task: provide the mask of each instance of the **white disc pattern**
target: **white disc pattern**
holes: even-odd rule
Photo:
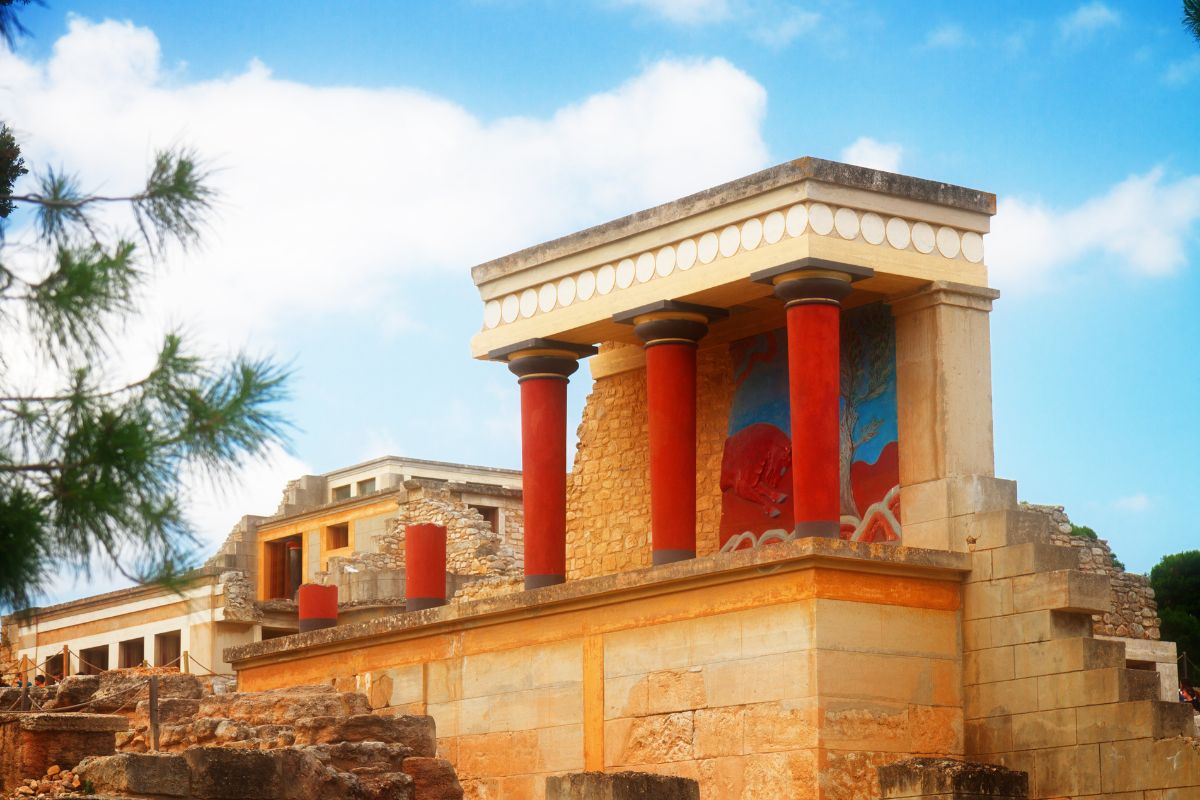
[[[696,242],[692,239],[685,239],[677,246],[677,265],[679,269],[684,271],[688,270],[695,264],[697,257],[697,249]]]
[[[898,217],[883,218],[873,211],[860,212],[848,207],[832,207],[820,202],[802,202],[733,224],[620,260],[615,266],[610,263],[531,288],[487,301],[484,306],[484,327],[489,329],[581,302],[657,278],[666,278],[676,271],[687,271],[697,264],[710,264],[719,257],[731,258],[738,253],[776,244],[787,236],[796,238],[808,230],[823,237],[835,234],[848,242],[859,239],[873,246],[887,245],[898,250],[913,249],[925,255],[937,251],[942,257],[953,260],[960,256],[969,263],[978,264],[984,259],[984,238],[976,231],[961,231],[949,226],[934,227],[925,221],[912,222]]]

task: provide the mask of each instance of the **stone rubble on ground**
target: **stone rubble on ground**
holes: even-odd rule
[[[450,762],[437,757],[434,721],[429,716],[372,714],[366,696],[325,685],[300,686],[271,691],[212,693],[196,675],[161,675],[159,752],[150,752],[149,707],[140,675],[115,671],[97,676],[72,676],[60,686],[63,697],[90,710],[108,709],[128,718],[130,729],[116,734],[116,755],[89,756],[76,765],[52,765],[41,778],[24,777],[4,798],[92,798],[194,798],[198,800],[298,800],[305,798],[360,800],[463,800],[463,791]],[[119,703],[114,695],[137,699]]]

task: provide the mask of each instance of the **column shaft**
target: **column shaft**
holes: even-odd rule
[[[565,577],[566,540],[566,416],[567,380],[564,376],[528,376],[521,380],[522,452],[525,547],[524,559],[526,589],[564,582]]]
[[[794,511],[797,535],[838,536],[840,513],[839,462],[840,450],[839,426],[840,422],[840,308],[837,304],[817,303],[792,304],[787,310],[789,381]]]
[[[661,564],[694,557],[696,552],[696,345],[691,342],[665,342],[646,347],[653,564]]]

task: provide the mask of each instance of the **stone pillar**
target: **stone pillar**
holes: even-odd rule
[[[613,316],[614,321],[632,323],[645,348],[647,389],[653,564],[658,565],[696,557],[696,402],[696,343],[707,333],[709,321],[728,315],[726,310],[673,301],[660,301]]]
[[[578,359],[596,353],[595,347],[544,339],[532,339],[490,352],[489,358],[508,361],[509,370],[518,376],[521,394],[523,492],[525,535],[524,565],[526,590],[561,583],[565,580],[566,540],[566,404],[568,378],[578,369]]]
[[[851,291],[851,282],[874,274],[869,268],[809,258],[752,274],[751,279],[774,286],[774,295],[786,303],[794,512],[796,537],[840,537],[840,322],[841,302]]]
[[[967,550],[965,537],[956,521],[975,513],[1008,509],[1016,503],[1015,483],[994,479],[989,311],[999,293],[992,289],[938,281],[912,294],[890,301],[896,325],[898,433],[904,543],[911,546]]]

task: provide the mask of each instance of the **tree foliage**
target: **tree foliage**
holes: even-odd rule
[[[196,357],[178,332],[166,334],[150,372],[128,382],[110,379],[116,357],[111,333],[138,311],[139,294],[152,266],[169,246],[195,246],[214,200],[207,173],[191,151],[177,148],[155,155],[145,185],[132,194],[113,196],[84,193],[73,174],[51,168],[24,181],[33,185],[23,193],[13,190],[27,171],[11,129],[0,122],[0,554],[0,609],[29,606],[49,576],[64,567],[86,575],[97,557],[106,559],[131,580],[171,580],[187,565],[196,540],[182,508],[186,476],[199,473],[216,480],[284,439],[286,424],[274,409],[286,394],[287,370],[269,360],[240,355],[223,362]],[[43,364],[56,376],[51,389],[32,389],[12,376],[13,364]],[[4,237],[13,212],[28,214],[21,231],[28,241],[18,244]],[[126,232],[108,211],[127,210]]]
[[[1183,25],[1193,36],[1200,43],[1200,0],[1183,0]]]
[[[1200,663],[1200,550],[1191,550],[1163,557],[1150,573],[1150,580],[1158,603],[1162,637],[1176,642],[1180,651],[1186,652],[1193,663]],[[1200,674],[1193,679],[1200,680]]]

